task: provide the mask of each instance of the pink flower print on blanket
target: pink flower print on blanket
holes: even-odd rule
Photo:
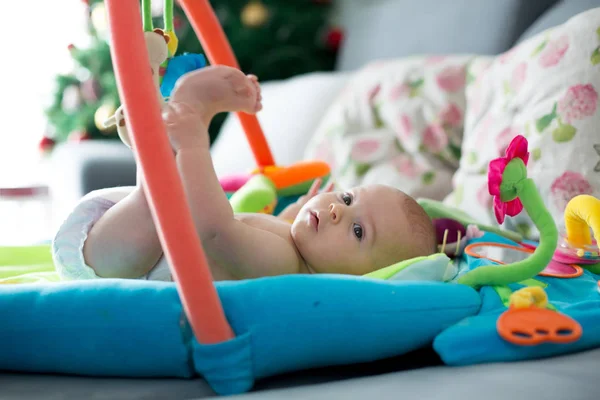
[[[575,120],[579,120],[594,115],[597,107],[598,95],[592,84],[580,85],[582,84],[570,87],[565,95],[558,103],[558,112],[562,117],[566,123],[571,123]]]
[[[438,85],[443,91],[450,92],[457,92],[465,86],[466,80],[466,68],[463,66],[448,66],[441,71],[436,77],[436,81]]]
[[[498,60],[500,64],[506,64],[511,61],[516,54],[519,47],[517,46],[516,46],[512,48],[503,53],[498,56]]]
[[[363,164],[369,164],[374,162],[381,158],[382,154],[385,150],[383,144],[380,140],[371,138],[363,138],[355,141],[352,147],[350,157],[352,161]]]
[[[487,182],[481,186],[478,190],[476,195],[478,204],[483,208],[487,210],[491,210],[493,203],[493,198],[490,194],[489,191],[488,184]]]
[[[323,140],[318,146],[315,151],[314,157],[318,160],[324,161],[328,164],[331,169],[335,169],[336,167],[335,155],[333,149],[333,143],[329,140]]]
[[[453,103],[449,103],[442,111],[440,114],[440,118],[441,122],[444,127],[449,128],[460,127],[463,122],[463,116],[462,112],[458,106]]]
[[[512,91],[516,93],[520,90],[524,83],[527,75],[527,63],[523,62],[518,64],[513,71],[511,78],[511,85]]]
[[[557,65],[562,59],[569,48],[569,39],[567,35],[563,35],[553,40],[550,40],[544,47],[539,59],[539,65],[544,68],[548,68]]]
[[[494,125],[496,124],[496,119],[490,114],[488,114],[481,123],[477,126],[476,130],[475,141],[475,150],[480,151],[484,148],[487,143],[491,133],[494,129]]]
[[[439,153],[447,147],[448,143],[448,137],[442,126],[436,123],[432,123],[425,128],[422,139],[423,143],[423,147],[430,152],[434,154]]]
[[[407,154],[400,154],[392,159],[392,164],[400,174],[404,176],[412,179],[416,178],[423,173],[423,169]]]
[[[403,139],[407,139],[412,136],[413,132],[413,127],[412,122],[410,118],[407,114],[403,113],[398,117],[397,124],[397,133],[401,143]]]
[[[556,119],[558,126],[553,130],[552,135],[553,139],[557,142],[567,142],[573,139],[578,130],[571,124],[577,120],[581,120],[594,115],[597,109],[598,95],[594,87],[590,84],[580,84],[570,87],[564,95],[554,106],[551,113],[543,116],[536,121],[536,128],[538,132],[542,132]]]
[[[507,95],[511,94],[514,95],[518,93],[524,84],[526,79],[528,67],[526,62],[520,62],[513,70],[510,79],[505,80],[503,83],[504,94]]]
[[[382,85],[378,84],[371,89],[370,89],[367,95],[368,99],[368,103],[372,105],[374,104],[377,96],[380,92],[381,90],[381,86]]]
[[[425,64],[430,65],[434,65],[439,64],[443,62],[448,58],[447,56],[439,55],[434,55],[427,57],[425,60]]]
[[[576,172],[570,171],[566,171],[559,177],[555,179],[550,188],[553,203],[559,212],[564,212],[568,202],[573,198],[578,195],[584,194],[591,195],[593,194],[593,188],[586,178],[582,175]]]
[[[413,98],[419,96],[424,83],[424,79],[422,77],[417,79],[411,80],[398,84],[391,89],[389,93],[389,101],[395,101],[401,98]]]

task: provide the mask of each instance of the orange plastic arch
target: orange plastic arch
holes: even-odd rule
[[[166,257],[169,261],[183,306],[197,340],[205,344],[217,343],[233,338],[233,333],[226,319],[218,296],[214,287],[212,278],[201,243],[195,229],[190,211],[161,116],[158,95],[152,82],[149,59],[144,40],[139,0],[105,0],[111,33],[111,52],[119,91],[124,107],[135,150],[146,184],[145,188],[152,213]]]
[[[179,3],[186,14],[206,53],[207,57],[211,64],[221,64],[240,69],[239,65],[228,40],[223,30],[213,9],[208,0],[180,0]],[[256,116],[248,114],[238,111],[237,115],[246,135],[248,142],[256,160],[258,167],[265,167],[275,165],[274,159],[259,122]]]

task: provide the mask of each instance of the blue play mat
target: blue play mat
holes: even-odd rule
[[[400,355],[432,344],[445,363],[455,365],[539,358],[600,346],[600,298],[595,285],[600,276],[585,271],[580,277],[567,279],[535,277],[545,284],[549,299],[557,309],[578,321],[583,328],[583,336],[572,344],[544,344],[536,346],[517,346],[501,339],[495,329],[497,317],[507,309],[494,289],[487,287],[477,291],[468,286],[454,283],[402,281],[333,275],[294,275],[215,284],[227,318],[237,336],[234,340],[214,345],[201,345],[193,337],[173,283],[130,280],[100,280],[71,282],[0,285],[0,370],[57,373],[98,376],[190,378],[201,374],[220,395],[248,391],[257,379],[296,370],[325,366],[366,362]],[[465,254],[460,261],[470,269],[491,263]],[[498,235],[488,233],[472,241],[512,243]]]

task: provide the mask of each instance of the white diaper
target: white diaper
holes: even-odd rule
[[[109,189],[93,192],[83,198],[62,224],[54,238],[52,245],[52,254],[56,269],[61,279],[68,280],[93,279],[99,278],[93,269],[85,263],[83,252],[84,243],[91,228],[100,218],[104,213],[130,192],[132,187]],[[139,279],[167,281],[172,281],[170,270],[162,256],[161,259],[151,271]]]

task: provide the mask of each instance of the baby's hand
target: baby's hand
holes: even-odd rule
[[[294,203],[285,208],[279,215],[278,217],[287,221],[294,221],[302,207],[311,199],[319,193],[319,189],[322,183],[322,179],[317,178],[313,183],[306,195],[302,196]],[[329,182],[321,192],[322,193],[331,192],[335,186],[333,182]]]

